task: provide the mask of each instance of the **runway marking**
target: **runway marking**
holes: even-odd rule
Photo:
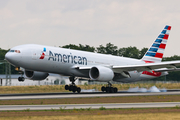
[[[118,108],[155,108],[172,107],[176,107],[180,105],[180,102],[155,102],[151,103],[116,103],[100,104],[65,104],[49,105],[0,105],[0,111],[13,110],[28,110],[26,109],[31,110],[49,110],[54,109],[58,110],[63,109],[89,109],[87,108],[96,109],[100,109],[98,108],[103,107],[107,109]]]
[[[65,98],[78,98],[93,97],[113,97],[128,96],[150,96],[154,95],[152,96],[157,95],[180,95],[180,94],[179,90],[178,92],[166,92],[150,93],[108,93],[104,94],[100,93],[94,94],[87,94],[89,93],[85,94],[84,93],[82,94],[64,94],[50,95],[52,94],[46,95],[28,95],[22,94],[22,97],[19,93],[17,96],[9,96],[3,95],[5,96],[0,96],[0,100],[13,100],[28,99],[49,99],[60,98],[58,99]]]

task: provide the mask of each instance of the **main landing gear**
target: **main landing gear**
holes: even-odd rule
[[[73,92],[74,94],[77,90],[77,93],[80,93],[81,92],[81,88],[76,86],[74,82],[75,82],[75,77],[69,77],[69,80],[73,83],[69,85],[65,85],[65,90],[68,90]]]
[[[109,81],[108,84],[106,87],[102,86],[101,89],[102,92],[111,93],[117,93],[118,89],[116,87],[112,87],[112,85]]]

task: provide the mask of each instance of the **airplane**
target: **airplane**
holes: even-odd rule
[[[76,86],[74,82],[78,78],[82,78],[92,80],[92,81],[107,82],[107,86],[102,86],[101,88],[102,92],[115,93],[119,90],[117,88],[112,86],[111,81],[126,83],[140,81],[154,78],[167,75],[169,71],[175,71],[180,70],[177,66],[180,66],[180,61],[173,61],[161,62],[163,57],[164,52],[171,28],[172,26],[166,25],[162,31],[142,58],[143,59],[136,59],[124,57],[110,55],[83,51],[77,50],[68,49],[43,45],[31,44],[20,45],[12,48],[6,53],[5,58],[9,63],[16,67],[17,71],[21,68],[25,69],[24,73],[29,79],[34,80],[43,80],[51,73],[59,74],[65,76],[69,76],[69,80],[73,83],[69,85],[65,85],[65,89],[70,91],[80,93],[82,88]],[[24,81],[25,78],[21,76],[17,79],[20,81]]]

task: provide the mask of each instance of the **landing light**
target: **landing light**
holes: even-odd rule
[[[20,68],[18,67],[15,68],[16,71],[20,71]]]

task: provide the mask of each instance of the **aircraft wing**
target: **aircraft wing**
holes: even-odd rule
[[[175,68],[178,66],[180,66],[180,61],[170,61],[166,62],[152,63],[141,64],[139,65],[132,65],[116,66],[104,66],[107,67],[111,68],[114,72],[119,73],[121,73],[125,71],[139,71],[137,72],[145,71],[149,71],[154,70],[156,72],[174,71],[180,71],[180,68]],[[95,65],[93,66],[73,66],[73,68],[81,70],[89,70],[93,67],[95,66]]]
[[[154,71],[160,72],[165,71],[175,71],[179,69],[175,67],[180,66],[180,61],[169,61],[167,62],[152,63],[148,63],[139,65],[134,65],[118,66],[113,66],[113,68],[112,68],[114,72],[116,72],[120,73],[124,71],[133,71],[137,70],[138,72],[143,71],[147,71],[156,69],[158,69]],[[166,69],[160,69],[162,68],[168,68]],[[159,69],[159,71],[157,70]],[[168,69],[169,68],[171,69]]]

